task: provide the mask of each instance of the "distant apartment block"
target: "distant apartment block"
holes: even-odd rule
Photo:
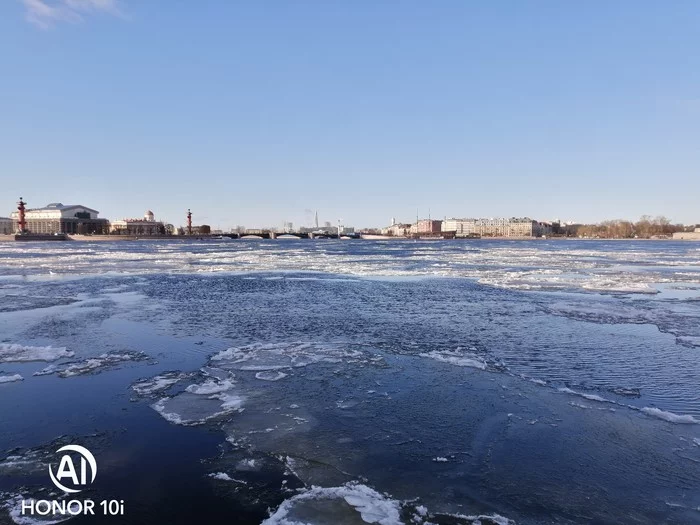
[[[390,226],[382,229],[380,234],[396,237],[402,237],[410,235],[412,225],[407,223],[395,223]]]
[[[461,238],[473,236],[488,237],[511,237],[515,238],[534,237],[540,237],[544,235],[551,235],[552,231],[551,224],[535,221],[529,218],[498,218],[462,219],[452,218],[442,221],[442,232],[454,232],[456,237]]]
[[[13,234],[15,230],[13,220],[10,218],[4,217],[0,217],[0,234],[5,235]]]
[[[415,224],[411,225],[409,233],[412,234],[432,234],[439,233],[444,230],[441,229],[443,221],[442,220],[422,219]]]

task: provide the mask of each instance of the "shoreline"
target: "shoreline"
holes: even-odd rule
[[[568,237],[493,237],[471,238],[437,239],[413,239],[405,237],[374,239],[353,239],[351,240],[388,242],[403,241],[414,241],[431,242],[440,241],[463,242],[496,241],[662,241],[666,242],[671,241],[687,242],[700,241],[700,236],[696,237],[670,238],[662,239],[640,238],[590,238]],[[64,242],[74,241],[81,242],[98,242],[147,241],[176,242],[193,242],[222,241],[211,236],[143,236],[119,235],[68,235]],[[44,239],[38,239],[34,241],[16,241],[13,235],[1,234],[0,242],[50,242]],[[228,238],[225,242],[232,241],[244,241],[248,242],[252,239]],[[301,237],[297,240],[321,240],[319,239],[309,239]],[[254,239],[258,240],[286,240],[284,239]]]

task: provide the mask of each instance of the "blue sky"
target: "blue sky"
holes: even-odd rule
[[[142,215],[147,208],[176,225],[184,222],[185,209],[192,208],[196,222],[220,226],[279,226],[285,220],[303,225],[311,222],[316,209],[320,219],[360,226],[386,225],[392,216],[409,222],[420,216],[511,216],[586,221],[664,214],[677,222],[700,222],[700,9],[698,1],[563,1],[259,0],[2,0],[0,8],[0,215],[8,215],[20,194],[35,207],[54,201],[90,205],[110,219]]]

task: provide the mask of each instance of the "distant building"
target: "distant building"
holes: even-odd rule
[[[443,221],[439,220],[423,219],[418,221],[410,227],[410,234],[429,234],[440,233]]]
[[[15,230],[14,224],[11,218],[4,217],[0,217],[0,234],[5,235],[13,234]]]
[[[540,223],[529,218],[492,218],[470,219],[457,219],[453,218],[442,221],[442,232],[446,233],[450,232],[454,232],[456,237],[468,237],[472,236],[491,237],[511,237],[515,238],[532,237],[539,237],[543,235],[551,235],[552,231],[552,224],[544,223]]]
[[[105,219],[98,218],[99,211],[80,205],[65,205],[61,203],[52,203],[43,208],[27,209],[25,213],[26,228],[30,233],[45,234],[61,233],[70,234],[99,234],[106,233],[109,228],[109,222]],[[18,229],[19,212],[13,212],[11,216],[14,223],[14,230]]]
[[[139,219],[135,218],[118,220],[111,223],[110,233],[116,235],[143,235],[147,236],[154,235],[165,235],[169,233],[165,224],[161,221],[156,221],[153,212],[149,210],[144,215],[144,219]]]
[[[404,237],[409,235],[411,231],[411,224],[404,224],[396,223],[395,220],[392,220],[392,225],[388,227],[381,230],[381,234],[386,235],[397,237]]]
[[[537,222],[535,227],[533,231],[536,232],[534,236],[538,237],[545,236],[550,236],[554,234],[555,230],[559,231],[559,224],[556,225],[552,223],[542,222]]]
[[[677,232],[673,234],[673,240],[700,240],[700,227],[695,227],[693,232],[687,231],[689,232]]]
[[[318,227],[301,227],[298,229],[298,233],[307,234],[313,233],[318,235],[322,235],[337,234],[337,226],[330,226],[328,227],[322,226]]]
[[[467,237],[477,235],[481,235],[477,219],[463,219],[451,218],[443,221],[441,228],[443,232],[454,232],[456,237]]]

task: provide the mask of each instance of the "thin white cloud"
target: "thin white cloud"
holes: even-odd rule
[[[21,0],[26,9],[26,20],[42,29],[46,29],[57,23],[61,22],[78,23],[84,20],[84,15],[89,13],[102,12],[108,13],[114,15],[120,15],[119,4],[119,0]]]

